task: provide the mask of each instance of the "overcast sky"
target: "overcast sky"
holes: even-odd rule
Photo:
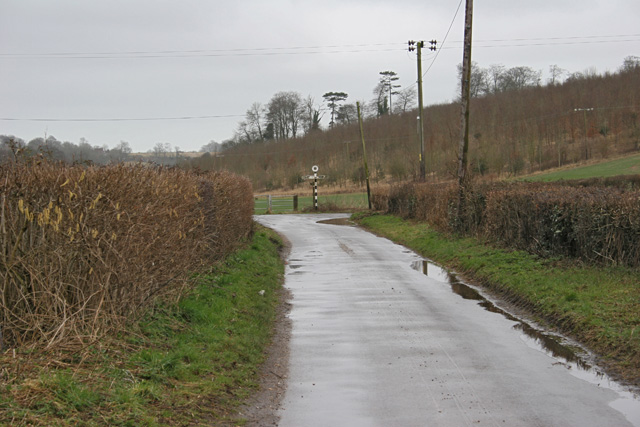
[[[278,91],[293,91],[312,96],[320,106],[325,92],[341,91],[349,94],[348,102],[369,101],[381,71],[396,71],[404,88],[416,82],[416,56],[407,52],[407,40],[438,40],[442,48],[434,62],[434,54],[425,50],[423,61],[425,105],[446,102],[457,96],[456,66],[462,59],[464,0],[456,16],[461,0],[384,0],[254,0],[232,1],[206,0],[0,0],[0,134],[13,135],[28,140],[48,134],[64,141],[78,142],[83,136],[93,145],[113,147],[121,141],[129,141],[134,151],[147,151],[160,141],[193,152],[212,140],[221,142],[232,137],[235,128],[253,102],[266,103]],[[484,68],[492,64],[531,67],[542,72],[545,80],[553,63],[573,73],[593,67],[599,72],[616,71],[627,55],[640,56],[640,0],[475,0],[472,59]],[[450,26],[451,30],[444,44],[443,40]]]

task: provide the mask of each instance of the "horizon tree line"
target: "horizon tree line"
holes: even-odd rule
[[[505,81],[519,72],[528,79],[513,79],[516,83],[501,83],[500,89],[483,89],[472,101],[472,116],[469,167],[475,175],[513,175],[560,166],[587,158],[602,158],[614,153],[622,153],[640,149],[640,111],[637,105],[637,90],[640,86],[640,57],[628,57],[617,72],[600,75],[589,70],[579,73],[570,73],[552,65],[547,80],[539,72],[525,67],[499,68]],[[339,113],[349,107],[348,96],[335,98],[333,127],[311,134],[303,133],[295,138],[279,140],[277,144],[230,145],[231,150],[213,162],[203,161],[197,164],[202,170],[225,168],[250,176],[256,188],[293,188],[311,164],[322,164],[327,177],[326,184],[343,185],[348,181],[362,182],[358,127]],[[419,144],[417,140],[415,115],[409,109],[403,114],[399,105],[399,95],[392,94],[393,114],[378,115],[378,98],[370,103],[364,126],[373,179],[405,179],[417,175]],[[458,105],[454,102],[427,106],[425,124],[425,154],[428,176],[444,178],[453,176],[459,130]],[[576,107],[596,107],[588,112],[575,111]],[[326,92],[326,100],[332,103],[332,92]],[[388,98],[388,86],[383,94]]]

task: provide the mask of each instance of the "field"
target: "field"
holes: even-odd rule
[[[584,179],[598,177],[608,177],[622,175],[632,175],[640,173],[640,154],[629,156],[609,161],[599,162],[595,164],[576,167],[559,170],[547,173],[533,175],[523,178],[525,181],[552,181],[565,180]]]
[[[320,210],[324,210],[328,209],[332,210],[339,209],[346,211],[352,211],[362,209],[366,209],[368,206],[366,193],[352,193],[348,194],[319,195],[318,200]],[[292,197],[284,198],[283,196],[279,196],[273,199],[272,213],[280,213],[293,212],[293,208]],[[312,209],[313,205],[313,198],[310,194],[298,197],[298,211],[301,212]],[[254,199],[255,214],[264,214],[267,210],[267,200],[264,195]]]
[[[597,177],[609,177],[623,175],[631,175],[640,174],[640,153],[629,156],[582,166],[566,168],[550,172],[530,175],[520,179],[533,182],[547,182],[565,180],[585,179]],[[367,196],[364,192],[341,194],[322,194],[322,188],[320,188],[319,200],[320,210],[330,210],[341,209],[345,211],[351,211],[363,209],[368,209]],[[304,195],[300,195],[300,191],[292,190],[289,197],[284,197],[285,193],[281,191],[274,192],[274,201],[271,212],[275,214],[293,212],[292,194],[298,194],[298,211],[303,212],[312,208],[313,200],[309,190]],[[266,192],[254,198],[255,214],[264,214],[267,210]],[[374,185],[374,189],[379,190],[381,186]]]

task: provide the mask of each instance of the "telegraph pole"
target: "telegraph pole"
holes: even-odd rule
[[[461,115],[461,134],[459,146],[459,158],[458,175],[459,187],[457,217],[458,221],[462,221],[462,215],[464,208],[464,201],[467,182],[467,157],[469,141],[469,115],[470,93],[471,67],[472,24],[473,16],[473,0],[466,0],[466,9],[464,39],[463,64],[462,72]]]
[[[372,209],[371,196],[369,176],[368,166],[367,161],[365,143],[363,128],[362,117],[360,107],[360,102],[356,102],[359,124],[361,139],[362,139],[363,153],[364,168],[366,179],[368,206],[370,210]]]
[[[424,144],[424,115],[423,111],[422,66],[421,50],[424,46],[424,41],[417,41],[410,40],[408,43],[409,49],[408,47],[409,52],[416,50],[417,56],[418,98],[419,108],[418,106],[419,113],[418,118],[418,131],[420,143],[420,155],[419,159],[420,163],[420,179],[425,182],[426,178],[425,153]],[[431,40],[429,50],[436,50],[436,40]]]

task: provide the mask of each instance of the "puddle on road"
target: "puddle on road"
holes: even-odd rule
[[[453,292],[465,299],[476,300],[481,307],[488,311],[500,314],[510,320],[517,323],[512,327],[521,332],[525,343],[532,347],[543,351],[560,362],[575,376],[598,386],[610,389],[618,393],[620,398],[608,404],[623,414],[632,425],[640,427],[640,397],[637,389],[632,389],[623,386],[585,361],[584,357],[562,342],[562,338],[544,332],[531,326],[527,323],[500,308],[480,294],[478,290],[464,283],[454,274],[427,260],[413,262],[412,268],[423,273],[429,277],[446,284],[450,285]]]
[[[355,227],[357,225],[347,217],[343,218],[338,218],[319,221],[316,222],[319,224],[323,224],[338,225]]]
[[[465,299],[478,301],[478,304],[488,311],[500,314],[512,321],[517,322],[513,328],[523,333],[527,339],[537,347],[543,350],[557,359],[563,359],[568,365],[574,365],[583,370],[592,372],[599,377],[603,377],[602,373],[598,372],[571,348],[561,342],[561,338],[541,331],[503,310],[487,299],[476,289],[464,283],[454,274],[449,272],[427,260],[413,262],[412,268],[423,273],[429,277],[439,281],[450,285],[453,292]]]

